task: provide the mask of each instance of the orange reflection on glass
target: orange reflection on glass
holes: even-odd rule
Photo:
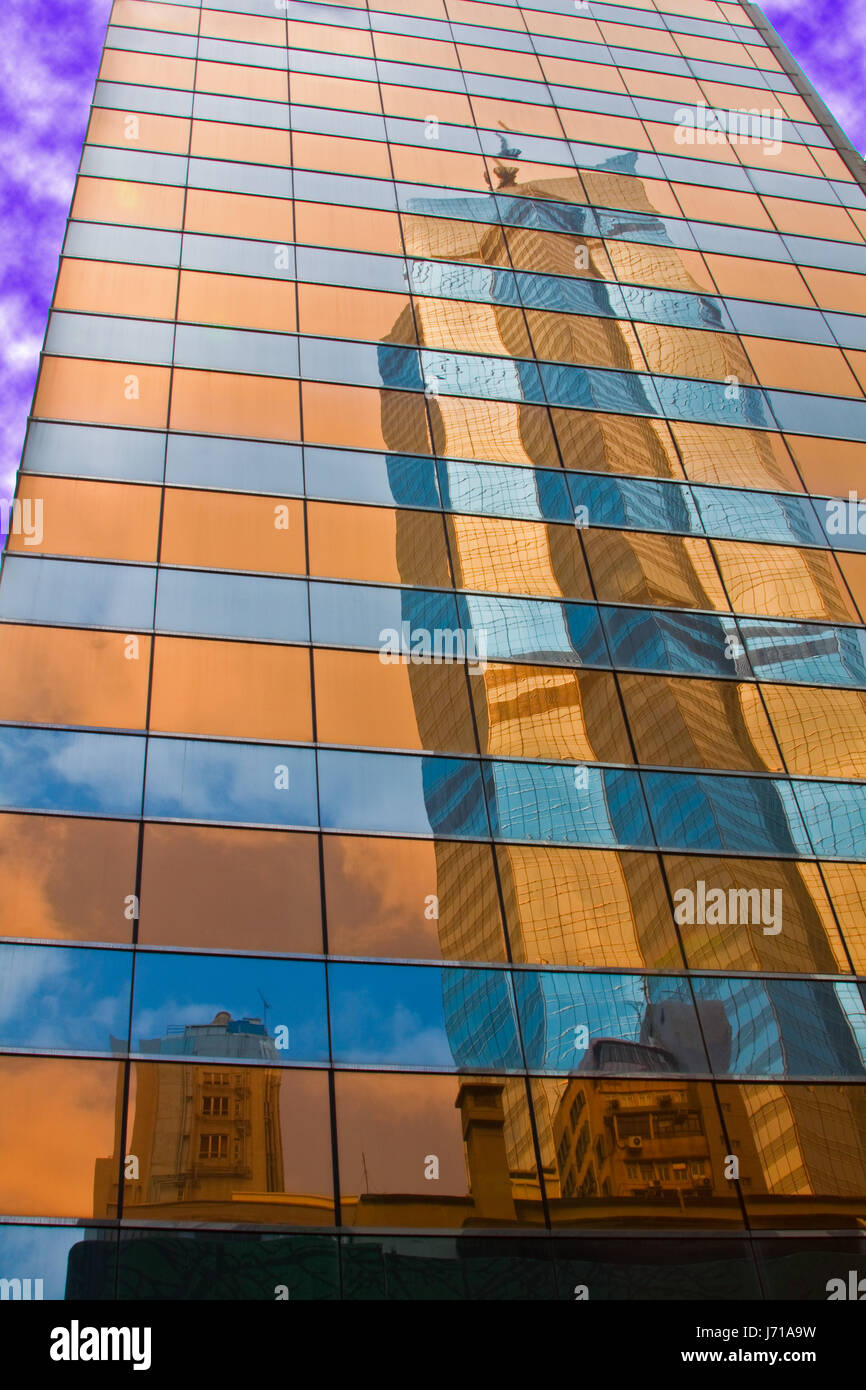
[[[612,1075],[597,1079],[577,1073],[566,1079],[535,1080],[531,1084],[551,1221],[556,1227],[668,1229],[741,1228],[742,1216],[735,1185],[725,1177],[727,1147],[711,1085],[660,1073],[680,1070],[676,1056],[666,1048],[613,1037],[597,1041],[586,1056],[597,1067],[608,1065],[647,1074],[620,1080]]]
[[[329,950],[334,954],[390,958],[505,961],[505,949],[491,847],[476,844],[325,835],[323,843]]]
[[[82,176],[77,183],[71,216],[81,220],[178,229],[183,224],[184,188],[117,180],[102,179]]]
[[[171,428],[200,433],[246,436],[284,441],[300,438],[298,382],[286,379],[174,368],[172,385]]]
[[[684,919],[678,927],[687,963],[690,969],[737,971],[797,972],[825,974],[848,973],[850,968],[816,865],[808,863],[768,860],[665,855],[664,865],[676,912]]]
[[[296,201],[295,206],[295,236],[298,243],[327,246],[347,247],[356,250],[402,255],[399,218],[396,213],[384,211]]]
[[[421,345],[457,352],[471,351],[513,357],[530,358],[533,352],[522,309],[510,306],[497,306],[474,302],[415,296],[414,305]]]
[[[422,120],[426,121],[428,115],[434,113],[440,123],[450,123],[472,127],[474,123],[468,97],[460,93],[404,86],[394,86],[382,85],[382,105],[386,114]]]
[[[744,1083],[739,1085],[719,1084],[718,1091],[733,1151],[740,1159],[740,1175],[751,1180],[741,1186],[750,1226],[757,1228],[790,1229],[862,1229],[866,1213],[866,1090],[864,1086]]]
[[[760,261],[738,256],[731,256],[706,252],[704,255],[720,292],[726,296],[738,296],[813,307],[814,302],[798,268],[794,265],[772,261]]]
[[[284,332],[296,332],[295,283],[241,276],[181,270],[178,309],[178,320],[219,325],[255,328]]]
[[[641,764],[758,771],[783,771],[782,762],[756,686],[750,683],[622,674],[619,679],[628,721]]]
[[[790,771],[793,775],[866,778],[866,694],[860,691],[826,688],[810,688],[769,684],[761,687],[767,709]]]
[[[631,323],[600,317],[580,316],[546,310],[528,309],[526,315],[535,355],[540,359],[627,370],[645,370],[645,363],[638,338]]]
[[[185,230],[249,238],[273,239],[281,243],[291,240],[292,216],[292,203],[282,198],[246,195],[215,190],[190,188],[187,192]],[[267,283],[271,290],[277,290],[279,282],[271,278]]]
[[[255,66],[242,66],[238,64],[199,60],[196,66],[196,90],[286,103],[288,99],[288,77],[285,71]]]
[[[424,397],[418,392],[405,392],[305,381],[301,386],[303,406],[304,438],[306,442],[354,448],[395,449],[416,454],[430,454],[431,450]]]
[[[0,1186],[3,1210],[6,1215],[83,1218],[106,1214],[94,1189],[94,1172],[104,1165],[107,1183],[119,1170],[119,1124],[118,1089],[123,1069],[117,1062],[5,1056],[0,1059]]]
[[[262,644],[163,637],[156,640],[150,722],[155,730],[231,738],[310,741],[312,734],[309,659],[306,649]]]
[[[866,275],[812,267],[802,267],[802,273],[820,308],[858,314],[866,314]]]
[[[733,334],[670,326],[665,324],[636,324],[636,332],[652,372],[721,381],[732,375],[740,382],[755,385],[757,379],[740,339]]]
[[[453,260],[463,260],[493,265],[508,266],[509,262],[503,229],[486,224],[454,219],[430,217],[404,212],[401,216],[407,255]]]
[[[83,630],[0,624],[0,720],[137,729],[145,727],[150,638]]]
[[[387,60],[398,63],[422,64],[436,68],[451,69],[459,68],[454,45],[449,42],[422,38],[415,35],[406,35],[374,32],[375,55],[380,61]]]
[[[93,108],[86,138],[88,145],[117,146],[126,149],[147,150],[186,154],[189,148],[190,124],[189,119],[142,112],[131,115],[123,111],[106,108]]]
[[[524,1083],[519,1079],[337,1072],[335,1079],[343,1225],[355,1227],[452,1228],[483,1225],[501,1227],[538,1226],[544,1220]]]
[[[866,974],[866,865],[825,862],[821,864],[821,871],[849,953],[853,970],[860,975]]]
[[[858,617],[833,557],[826,551],[720,541],[714,541],[713,545],[734,611],[772,616],[857,623]]]
[[[784,438],[804,479],[806,488],[810,493],[847,498],[848,491],[862,488],[863,464],[863,444],[856,442],[833,440],[799,435],[785,435]]]
[[[276,1225],[320,1226],[333,1222],[333,1195],[328,1081],[326,1073],[279,1067],[140,1062],[133,1066],[127,1144],[139,1160],[137,1176],[124,1178],[123,1209],[128,1218],[177,1222],[248,1222]],[[97,1201],[102,1216],[116,1214],[107,1188],[97,1183]],[[250,1035],[250,1055],[260,1058],[262,1038]],[[242,1030],[233,1040],[241,1057],[244,1040]]]
[[[163,563],[219,569],[251,570],[265,572],[301,574],[305,571],[303,504],[297,500],[168,488],[165,494],[161,556]]]
[[[99,74],[100,81],[192,90],[194,83],[196,64],[193,59],[117,50],[105,48]]]
[[[375,82],[346,79],[318,74],[294,72],[289,74],[291,104],[334,109],[344,111],[355,110],[379,114],[382,109],[378,87]]]
[[[354,506],[340,503],[310,502],[308,506],[309,557],[310,573],[335,578],[452,587],[441,515],[426,512]]]
[[[741,487],[788,491],[802,491],[802,486],[781,435],[768,432],[672,421],[670,427],[682,458],[686,475],[691,481]]]
[[[560,459],[548,412],[545,407],[479,399],[440,396],[428,401],[436,454],[461,458],[473,458],[505,463],[532,464],[539,467],[559,468]],[[391,446],[405,448],[397,436]]]
[[[335,174],[341,173],[368,176],[381,179],[390,179],[391,171],[388,156],[388,148],[385,143],[359,139],[344,139],[329,135],[321,135],[295,131],[292,137],[292,148],[295,168],[322,170]]]
[[[862,397],[862,391],[841,350],[833,347],[763,338],[744,337],[742,341],[761,383],[766,387],[799,391],[810,391],[830,394]]]
[[[682,969],[682,959],[662,878],[655,855],[546,846],[498,845],[496,849],[512,956],[521,963],[586,967]]]
[[[0,935],[26,938],[124,943],[131,940],[132,922],[126,918],[127,897],[135,888],[138,838],[138,824],[117,821],[49,816],[4,814],[0,819],[0,863],[3,875],[3,892],[0,896]]]
[[[198,14],[187,6],[159,3],[151,3],[147,0],[114,0],[111,16],[111,25],[159,30],[167,29],[173,32],[195,34],[198,26]]]
[[[277,17],[259,17],[243,14],[228,14],[216,8],[203,8],[201,14],[200,35],[205,36],[279,46],[286,44],[286,21]]]
[[[318,740],[325,743],[374,746],[382,748],[428,749],[471,754],[477,752],[466,684],[466,672],[462,662],[403,664],[397,655],[386,665],[379,654],[321,650],[315,652],[315,679]]]
[[[729,605],[717,573],[708,543],[704,540],[635,532],[623,532],[589,529],[584,532],[587,559],[599,600],[654,605],[668,605],[687,608],[728,610]]]
[[[398,342],[414,345],[417,340],[410,296],[370,290],[302,283],[297,285],[299,325],[300,333],[349,339]]]
[[[503,229],[514,268],[518,270],[529,270],[551,274],[614,280],[616,277],[604,243],[600,238],[573,236],[527,228],[508,227]]]
[[[773,225],[760,198],[755,194],[685,183],[674,183],[672,187],[684,215],[690,219],[711,221],[729,225],[735,225],[773,230]]]
[[[607,415],[596,412],[572,410],[556,407],[551,412],[565,467],[569,469],[681,478],[682,469],[666,422],[621,415]]]
[[[316,954],[322,951],[319,863],[315,834],[150,824],[144,834],[139,941],[151,945]]]
[[[550,525],[520,520],[452,514],[447,517],[456,587],[460,588],[552,597],[591,598],[592,594],[578,532],[574,527]]]
[[[125,313],[142,317],[173,319],[176,300],[178,273],[176,269],[63,258],[55,292],[54,308],[96,313],[114,313],[121,304]]]
[[[22,525],[20,532],[9,534],[9,551],[86,556],[124,560],[153,561],[156,557],[161,489],[149,486],[44,477],[24,473],[20,476],[17,495],[21,507]]]
[[[510,132],[522,132],[562,139],[562,131],[555,107],[474,95],[471,99],[474,113],[474,124],[481,128],[486,127],[493,130],[504,129]]]
[[[165,427],[170,370],[162,367],[46,356],[42,362],[33,410],[35,416],[44,418],[120,425],[130,427]]]
[[[191,156],[224,160],[259,163],[288,168],[292,163],[291,136],[288,131],[250,125],[240,125],[194,119],[192,125],[192,135],[190,149]]]
[[[608,673],[546,667],[488,663],[482,672],[472,673],[470,687],[474,702],[481,752],[489,755],[534,758],[596,759],[607,762],[628,763],[633,761],[613,678]]]
[[[716,287],[701,253],[682,249],[608,239],[604,244],[617,278],[623,281],[693,292],[715,292]]]
[[[395,179],[419,182],[446,187],[480,189],[485,189],[484,162],[482,154],[469,154],[447,150],[392,143],[390,149]]]
[[[859,609],[861,617],[866,617],[866,555],[837,551],[836,558],[845,580]]]

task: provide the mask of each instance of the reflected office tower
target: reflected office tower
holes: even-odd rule
[[[569,8],[559,0],[396,0],[391,9],[300,0],[113,0],[0,571],[0,972],[9,985],[0,1023],[0,1255],[53,1269],[51,1297],[97,1287],[109,1298],[566,1298],[589,1278],[591,1298],[632,1297],[648,1268],[667,1297],[823,1297],[827,1262],[866,1260],[866,506],[866,177],[863,163],[754,6],[722,0]],[[775,140],[739,119],[769,108]]]

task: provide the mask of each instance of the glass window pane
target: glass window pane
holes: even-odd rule
[[[131,957],[129,952],[48,945],[22,945],[5,943],[0,946],[0,1043],[4,1047],[38,1052],[45,1051],[79,1051],[111,1053],[118,1046],[124,1049],[128,1035]]]
[[[140,811],[145,741],[140,737],[66,732],[6,726],[0,728],[0,804],[4,809],[45,810],[136,817]]]
[[[331,1138],[327,1077],[321,1072],[262,1065],[225,1065],[218,1071],[188,1062],[139,1062],[132,1066],[127,1144],[139,1159],[139,1177],[124,1181],[124,1209],[129,1219],[183,1226],[199,1223],[205,1210],[208,1222],[247,1222],[270,1226],[325,1226],[333,1221]],[[164,1231],[150,1235],[146,1254],[136,1253],[143,1233],[130,1230],[127,1277],[132,1296],[140,1298],[142,1287],[166,1292],[164,1273],[155,1285],[154,1258],[176,1270],[191,1233],[184,1231],[182,1241]],[[213,1045],[226,1045],[233,1061],[251,1057],[263,1040],[237,1020],[207,1030]],[[259,1248],[246,1246],[237,1279],[248,1297],[250,1276],[260,1261]],[[271,1278],[266,1293],[273,1299],[275,1283],[285,1282],[286,1271],[294,1269],[295,1249],[282,1249],[281,1278]],[[232,1269],[231,1255],[223,1248],[216,1264],[219,1279],[225,1279]],[[195,1277],[201,1277],[204,1251],[194,1246]],[[196,1167],[196,1185],[186,1180],[189,1165]],[[154,1251],[152,1241],[173,1242]],[[188,1295],[189,1284],[178,1296]]]
[[[290,1065],[328,1060],[325,996],[325,966],[321,963],[216,955],[169,954],[141,952],[136,965],[132,1027],[132,1050],[142,1053]],[[260,984],[266,984],[267,999],[264,1004]]]
[[[494,834],[497,839],[605,846],[626,845],[652,848],[653,838],[636,773],[586,766],[561,766],[546,764],[494,762],[484,768]]]
[[[240,575],[227,575],[200,571],[163,569],[160,574],[156,623],[159,630],[208,634],[220,637],[245,637],[275,641],[302,642],[308,640],[306,586],[302,581]]]
[[[311,834],[221,829],[214,827],[149,824],[144,834],[139,941],[151,945],[319,954],[322,950],[319,872],[316,839]],[[286,894],[286,882],[291,882],[291,894]]]
[[[521,1058],[509,972],[503,970],[461,969],[427,966],[352,964],[335,964],[328,967],[334,1061],[346,1063],[433,1067],[449,1070],[470,1067],[500,1070],[520,1068]],[[402,1034],[399,1049],[395,1048],[395,1036]]]
[[[478,764],[444,757],[425,757],[322,750],[318,755],[322,828],[427,835],[444,835],[460,838],[486,838],[489,832]]]
[[[0,1058],[0,1181],[4,1194],[4,1212],[9,1215],[71,1217],[116,1216],[119,1161],[118,1087],[123,1073],[117,1062],[8,1056]]]
[[[505,950],[491,848],[467,843],[330,835],[323,837],[324,868],[329,950],[337,955],[504,961]]]
[[[147,816],[184,820],[220,821],[232,823],[309,826],[316,824],[314,755],[311,750],[247,743],[235,744],[158,738],[149,742],[145,810]]]

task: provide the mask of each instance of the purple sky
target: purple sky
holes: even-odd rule
[[[0,103],[2,139],[0,166],[0,243],[3,271],[0,281],[0,323],[2,327],[2,375],[0,379],[0,497],[9,496],[23,441],[43,335],[99,57],[111,0],[55,0],[48,6],[29,0],[4,0],[0,9]],[[765,11],[856,146],[866,150],[866,120],[861,102],[866,83],[866,7],[858,0],[765,0]]]

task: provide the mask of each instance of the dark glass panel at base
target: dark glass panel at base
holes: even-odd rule
[[[344,1300],[396,1301],[430,1301],[551,1300],[556,1296],[549,1241],[542,1239],[489,1239],[460,1236],[452,1239],[427,1237],[345,1237],[342,1246]]]
[[[272,1236],[252,1233],[182,1232],[132,1230],[121,1234],[117,1298],[124,1300],[263,1300],[282,1301],[335,1299],[340,1297],[337,1240],[331,1236],[283,1235]]]
[[[767,1299],[811,1301],[866,1301],[866,1240],[863,1236],[839,1236],[771,1238],[755,1240],[755,1254]]]
[[[690,1301],[759,1300],[762,1295],[753,1256],[746,1240],[690,1237],[686,1239],[565,1239],[554,1242],[554,1260],[559,1299],[581,1301]]]

